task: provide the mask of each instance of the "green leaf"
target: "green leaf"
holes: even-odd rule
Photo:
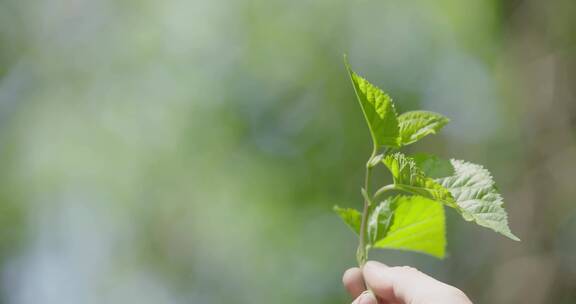
[[[411,156],[415,162],[418,167],[422,170],[425,175],[431,178],[440,178],[450,176],[454,174],[454,169],[450,161],[445,159],[440,158],[434,155],[423,153],[419,153]]]
[[[392,204],[392,199],[387,199],[372,209],[369,216],[368,220],[367,227],[368,238],[369,244],[373,244],[380,240],[384,238],[391,224],[392,219],[393,215]]]
[[[442,115],[437,113],[426,111],[412,111],[401,114],[398,118],[400,141],[401,146],[411,144],[430,134],[435,134],[450,121],[449,119]]]
[[[454,201],[449,191],[433,179],[426,176],[417,166],[414,160],[399,152],[392,154],[386,155],[383,162],[392,174],[395,188],[442,202],[451,205]]]
[[[384,156],[384,154],[378,154],[373,157],[369,159],[368,163],[368,167],[370,168],[374,167],[379,164],[382,160]]]
[[[416,251],[429,254],[442,259],[445,255],[446,240],[445,235],[445,218],[443,204],[420,196],[396,196],[390,205],[393,210],[393,215],[391,223],[384,237],[373,244],[373,248],[383,248]]]
[[[362,215],[358,210],[350,208],[342,208],[338,206],[334,206],[334,210],[340,217],[355,233],[359,235],[361,223]]]
[[[392,100],[386,93],[360,76],[353,72],[347,61],[345,60],[346,67],[349,73],[354,89],[370,131],[375,148],[388,147],[399,147],[399,129],[397,117]]]
[[[479,225],[489,228],[519,242],[519,238],[512,233],[508,225],[507,213],[503,207],[503,199],[496,189],[492,177],[488,171],[481,166],[460,160],[450,160],[456,173],[452,176],[437,180],[450,191],[456,202],[458,208],[465,220],[475,222]]]

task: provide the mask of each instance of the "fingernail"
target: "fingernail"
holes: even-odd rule
[[[365,294],[363,294],[358,301],[358,304],[367,304],[368,300],[367,302],[367,297],[369,297]]]
[[[366,291],[360,296],[357,303],[360,304],[378,304],[376,299],[372,293],[368,291]]]

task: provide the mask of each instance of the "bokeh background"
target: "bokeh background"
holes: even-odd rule
[[[346,52],[356,70],[392,95],[400,111],[426,109],[446,114],[453,120],[441,135],[430,137],[410,149],[479,162],[491,170],[506,201],[512,229],[524,241],[517,243],[465,222],[448,209],[448,257],[443,261],[419,254],[384,251],[371,256],[392,265],[412,265],[466,291],[476,303],[576,303],[576,2],[572,0],[391,0],[326,0],[304,1],[258,0],[131,0],[0,0],[0,304],[154,303],[349,303],[340,282],[342,272],[355,263],[356,238],[331,211],[332,205],[359,206],[364,163],[370,151],[369,136],[341,60]]]

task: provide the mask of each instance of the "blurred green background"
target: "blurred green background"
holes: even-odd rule
[[[524,241],[516,244],[490,231],[463,222],[453,211],[448,210],[448,257],[443,261],[412,253],[382,251],[372,256],[391,265],[411,265],[464,290],[477,303],[576,303],[576,3],[572,0],[396,0],[392,1],[352,0],[283,1],[277,0],[167,0],[163,1],[61,0],[0,0],[0,304],[145,303],[350,303],[340,283],[342,271],[355,264],[356,238],[331,211],[332,205],[359,206],[364,163],[371,149],[369,136],[341,59],[346,52],[356,70],[392,95],[400,112],[421,108],[446,114],[453,120],[441,135],[430,137],[411,148],[484,164],[494,175],[507,203],[512,230]]]

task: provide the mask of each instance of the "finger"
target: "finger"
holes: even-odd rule
[[[371,261],[366,263],[363,269],[363,275],[366,283],[377,296],[386,301],[393,302],[397,301],[409,303],[417,301],[419,299],[425,299],[435,295],[432,293],[438,293],[445,290],[449,286],[436,280],[413,268],[409,267],[389,267],[380,263]]]
[[[386,302],[391,302],[396,301],[396,297],[394,293],[393,281],[389,278],[388,271],[389,267],[384,264],[372,261],[369,261],[364,265],[363,270],[363,276],[365,283],[378,297]]]
[[[372,292],[366,291],[365,291],[358,297],[356,299],[352,304],[379,304],[378,300],[376,298]]]
[[[357,298],[366,290],[364,280],[362,276],[362,272],[359,268],[355,267],[347,270],[344,274],[342,280],[345,287],[352,297]]]

